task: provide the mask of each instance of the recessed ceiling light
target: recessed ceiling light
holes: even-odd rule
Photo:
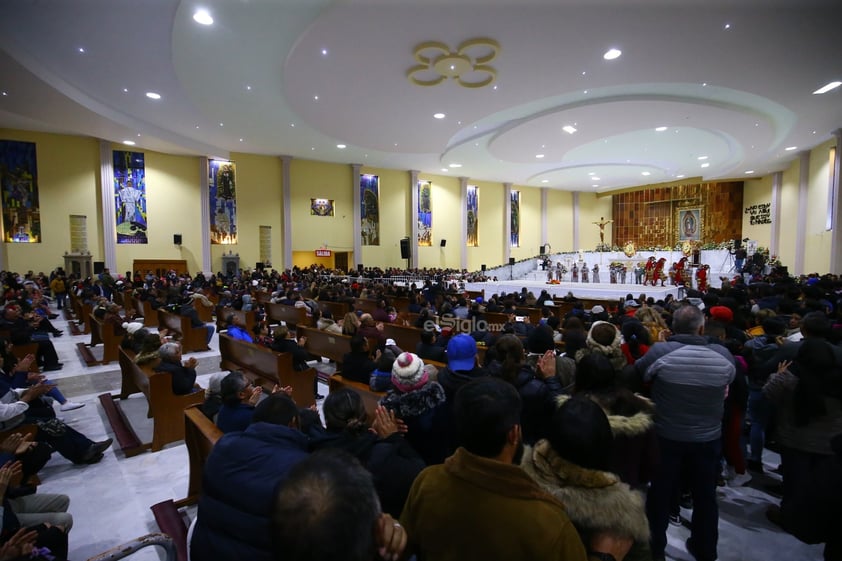
[[[537,159],[541,159],[545,157],[545,155],[543,154],[536,154],[536,156],[535,156]]]
[[[497,84],[496,86],[495,84],[492,89],[496,91],[498,88]]]
[[[567,125],[563,127],[562,126],[562,130],[570,134],[577,132],[577,129],[571,125]]]
[[[745,174],[753,174],[756,172],[753,170],[749,170],[745,171]]]
[[[680,175],[676,175],[676,178],[683,178],[686,176],[683,174],[678,174]]]
[[[607,50],[603,56],[604,60],[613,60],[619,58],[623,52],[621,50],[614,48]]]
[[[344,144],[338,144],[336,145],[338,149],[345,149],[347,146]]]
[[[697,159],[701,161],[703,160],[707,160],[708,158],[708,156],[699,156]]]
[[[593,189],[594,188],[596,188],[600,185],[596,184],[592,184]]]
[[[295,127],[295,124],[294,123],[290,123],[291,128],[292,127]]]
[[[462,164],[456,163],[452,163],[448,165],[450,166],[448,167],[453,168],[461,168],[462,166]]]
[[[651,175],[651,172],[646,171],[642,172],[642,174],[643,176],[647,176]]]
[[[583,76],[587,75],[586,74],[586,71],[584,71],[580,74]]]
[[[702,168],[706,168],[710,166],[710,163],[706,163],[708,162],[701,164],[701,166]]]
[[[446,114],[442,113],[436,113],[432,116],[436,119],[444,119],[446,116]]]
[[[708,84],[706,82],[701,84],[703,85],[701,86],[706,87]]]
[[[146,92],[146,97],[150,99],[157,100],[161,99],[161,95],[155,92]]]
[[[664,126],[659,126],[654,129],[658,132],[661,132],[666,131],[668,127]]]
[[[239,138],[239,142],[243,142],[243,138]]]
[[[731,26],[730,23],[726,23],[723,28],[725,30],[729,30]]]
[[[252,90],[252,86],[250,85],[246,85],[246,89],[247,91],[251,91]]]
[[[601,179],[599,177],[593,176],[592,175],[591,180],[596,181],[600,181]]]
[[[135,141],[129,140],[125,140],[121,142],[126,145],[133,146],[136,144]]]
[[[584,94],[588,94],[588,90],[584,90],[583,94],[584,92]]]
[[[797,146],[790,146],[785,148],[785,151],[793,151],[797,149]]]
[[[447,169],[449,168],[441,168],[441,171],[446,172],[450,171]]]
[[[123,88],[123,90],[121,90],[125,93],[128,93],[129,89],[128,91],[128,88]]]
[[[223,124],[225,123],[221,122],[219,124],[220,127],[222,127],[225,125]]]
[[[591,176],[595,175],[595,172],[588,172],[588,175]]]
[[[84,54],[86,52],[85,48],[81,47],[79,47],[78,50],[78,52]]]
[[[545,179],[546,180],[542,180],[541,183],[548,183],[549,181]]]
[[[820,88],[813,92],[813,94],[823,94],[833,90],[837,88],[842,85],[842,81],[833,81]]]
[[[3,91],[2,94],[2,96],[6,96],[8,95],[6,91]]]
[[[141,133],[139,133],[138,132],[137,137],[141,137]]]
[[[315,149],[315,147],[311,147],[311,151],[314,151]]]
[[[318,95],[314,95],[314,100],[316,100],[316,102],[319,98],[319,96]]]
[[[196,129],[198,130],[200,127],[199,125],[196,125],[195,128]]]
[[[325,56],[328,54],[328,50],[326,49],[322,49],[321,52],[322,55]]]
[[[211,25],[215,22],[212,17],[208,11],[204,9],[199,9],[194,12],[193,17],[194,21],[202,25]]]

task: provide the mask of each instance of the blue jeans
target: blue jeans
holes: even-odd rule
[[[694,551],[698,554],[697,561],[714,561],[717,556],[718,526],[718,507],[716,497],[716,483],[721,453],[721,438],[708,442],[679,442],[659,437],[660,461],[653,478],[647,498],[646,508],[651,530],[651,549],[654,557],[663,556],[667,542],[666,533],[669,522],[670,508],[681,482],[682,469],[693,498],[693,513],[691,523],[691,535],[694,545]]]
[[[761,389],[750,389],[749,392],[747,412],[751,422],[749,437],[749,454],[746,456],[753,461],[762,461],[762,456],[765,440],[765,432],[772,414],[772,405],[765,397]]]

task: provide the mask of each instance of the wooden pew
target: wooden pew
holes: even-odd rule
[[[223,333],[219,335],[219,342],[221,359],[220,368],[224,370],[240,370],[256,385],[262,386],[269,393],[275,384],[282,386],[291,386],[293,390],[292,399],[301,407],[308,407],[315,404],[314,394],[316,371],[311,368],[304,371],[294,371],[292,364],[292,355],[288,353],[277,353],[265,347],[244,341],[234,339]]]
[[[337,321],[341,320],[351,309],[347,303],[342,302],[322,301],[318,302],[319,309],[323,312],[326,310],[330,310],[334,320]]]
[[[119,349],[119,357],[122,379],[121,394],[113,395],[106,392],[99,397],[120,445],[126,456],[133,456],[148,448],[154,452],[162,449],[164,445],[184,439],[183,410],[188,406],[204,403],[204,392],[200,390],[186,395],[175,395],[172,390],[171,374],[164,372],[155,372],[151,367],[135,365],[132,354],[123,349]],[[151,442],[141,443],[116,399],[124,399],[141,391],[146,396],[148,404],[147,418],[153,418],[153,438]]]
[[[350,336],[339,335],[326,332],[313,328],[299,327],[296,333],[299,338],[305,335],[306,339],[304,347],[308,352],[314,355],[328,358],[339,365],[344,357],[344,354],[350,352]]]
[[[345,388],[351,389],[360,395],[367,414],[367,421],[370,425],[374,417],[374,412],[381,399],[386,396],[386,392],[375,392],[370,389],[368,385],[353,381],[344,379],[340,374],[335,374],[329,377],[329,388],[331,393],[340,389]]]
[[[185,353],[208,350],[207,337],[207,331],[204,326],[192,327],[190,318],[169,312],[162,308],[157,309],[158,329],[165,328],[171,332],[176,334],[176,338],[181,342],[182,348],[182,352]]]
[[[118,352],[123,336],[114,334],[114,328],[92,315],[88,315],[91,328],[91,337],[89,347],[94,347],[100,344],[103,344],[103,358],[99,361],[95,361],[94,364],[106,364],[113,361],[118,360]],[[82,356],[88,360],[84,352]],[[76,345],[83,345],[81,342]],[[87,365],[92,366],[89,362]]]
[[[269,323],[274,324],[284,322],[295,329],[299,326],[310,326],[311,320],[307,317],[305,309],[277,303],[267,303],[265,306],[266,316]]]
[[[158,325],[158,321],[157,310],[153,308],[150,300],[138,300],[141,308],[144,326],[147,327],[155,327]]]
[[[216,306],[215,312],[217,332],[221,332],[227,329],[227,319],[230,314],[233,314],[240,317],[243,321],[246,329],[249,333],[253,333],[253,329],[257,323],[257,314],[254,310],[245,312],[241,310],[237,310],[233,308],[220,306]]]
[[[203,413],[199,405],[193,405],[184,409],[185,439],[189,460],[189,479],[187,495],[185,498],[175,501],[176,507],[186,506],[197,502],[202,490],[202,478],[204,465],[213,447],[223,434],[221,430]]]
[[[405,351],[414,353],[418,343],[421,341],[421,334],[423,330],[418,328],[393,324],[383,323],[383,333],[385,337],[393,339],[398,347]]]
[[[376,310],[377,306],[377,300],[373,299],[362,299],[358,298],[353,300],[353,308],[356,310],[361,310],[365,313],[371,314]]]

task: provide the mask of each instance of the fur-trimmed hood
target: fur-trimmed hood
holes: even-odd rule
[[[650,535],[649,526],[645,511],[645,502],[643,494],[632,490],[613,473],[583,468],[560,457],[546,440],[541,440],[533,447],[525,450],[521,466],[537,483],[563,503],[568,516],[581,533],[608,531],[633,538],[636,542],[648,542]]]
[[[646,433],[654,428],[654,404],[646,398],[627,391],[619,390],[614,392],[598,393],[589,393],[583,394],[601,406],[607,417],[614,437],[635,437]],[[572,396],[566,395],[561,395],[556,398],[556,404],[558,408]]]
[[[577,363],[585,356],[593,352],[601,354],[608,358],[617,373],[627,365],[626,359],[621,347],[622,339],[620,331],[615,328],[615,335],[613,341],[608,345],[601,344],[593,339],[592,335],[594,327],[600,324],[609,323],[602,321],[596,321],[591,326],[586,339],[586,347],[577,351],[575,357]]]
[[[427,412],[444,403],[446,399],[444,390],[440,384],[436,382],[430,382],[421,388],[407,393],[402,393],[394,390],[390,390],[386,397],[381,400],[381,404],[387,408],[394,411],[398,417],[416,417],[422,415]]]

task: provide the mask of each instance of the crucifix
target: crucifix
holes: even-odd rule
[[[604,245],[604,231],[607,224],[613,223],[613,220],[605,220],[604,217],[600,217],[600,221],[592,223],[599,227],[600,231],[600,243]]]

